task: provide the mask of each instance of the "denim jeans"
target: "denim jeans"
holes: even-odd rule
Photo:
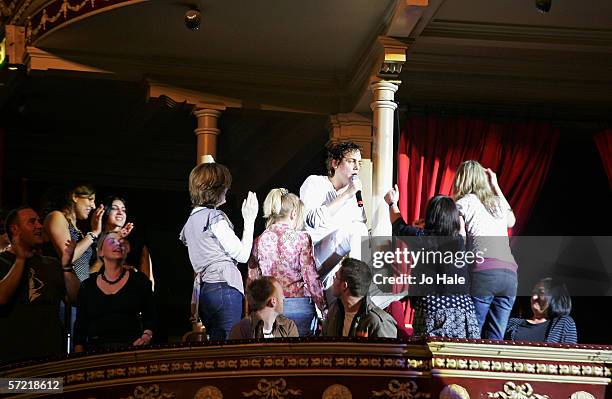
[[[317,325],[317,316],[314,301],[308,297],[304,297],[300,298],[284,298],[284,310],[283,312],[284,316],[294,321],[296,324],[298,331],[300,337],[314,335]]]
[[[486,339],[499,340],[503,339],[510,314],[516,297],[517,287],[517,274],[512,271],[504,269],[492,269],[472,273],[471,293],[475,308],[476,315],[481,331],[481,338]]]
[[[211,340],[225,340],[229,335],[232,327],[241,320],[243,305],[243,295],[236,289],[230,286],[224,281],[219,283],[201,283],[199,303],[199,314]]]

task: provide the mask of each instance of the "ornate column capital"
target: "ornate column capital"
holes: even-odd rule
[[[400,83],[399,76],[406,59],[406,53],[408,46],[399,40],[385,36],[378,36],[378,42],[383,48],[381,59],[377,65],[376,77],[386,80],[399,84]]]

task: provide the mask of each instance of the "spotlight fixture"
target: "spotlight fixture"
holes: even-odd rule
[[[547,13],[549,12],[551,8],[552,0],[535,0],[535,5],[537,9],[540,13]]]
[[[199,29],[201,24],[201,13],[199,9],[195,6],[191,6],[189,10],[185,14],[184,21],[187,28],[194,31]]]

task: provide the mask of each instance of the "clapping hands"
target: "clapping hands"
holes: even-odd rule
[[[242,204],[242,213],[245,224],[254,224],[256,218],[258,213],[259,204],[258,203],[257,197],[255,193],[249,191],[247,197]]]

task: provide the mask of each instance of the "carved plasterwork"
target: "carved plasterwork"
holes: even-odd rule
[[[129,4],[139,0],[56,0],[49,3],[43,8],[35,13],[28,21],[26,33],[26,37],[27,43],[31,43],[45,33],[58,26],[69,21],[74,18],[81,17],[85,14],[96,12],[107,7],[116,7],[120,3]]]
[[[601,366],[570,364],[536,363],[535,360],[531,362],[511,361],[497,361],[459,358],[443,358],[437,357],[433,359],[433,367],[440,368],[463,370],[474,370],[500,372],[509,372],[533,374],[546,374],[576,376],[601,377],[607,376],[608,371],[605,367]]]
[[[383,48],[383,58],[378,70],[377,75],[379,77],[386,80],[397,81],[401,72],[403,64],[406,62],[406,55],[407,45],[406,45],[398,40],[388,37],[382,36],[378,39]]]
[[[432,396],[428,393],[418,392],[418,385],[413,381],[409,381],[405,383],[400,383],[399,381],[394,379],[389,382],[387,389],[379,391],[372,391],[372,397],[382,397],[392,399],[422,399],[429,398]]]
[[[325,389],[322,395],[322,399],[352,399],[352,395],[350,390],[346,386],[338,384],[334,384]]]
[[[182,361],[162,361],[145,364],[135,364],[128,366],[110,366],[105,368],[87,369],[83,371],[76,371],[61,375],[64,379],[64,385],[71,385],[135,377],[170,375],[196,372],[221,371],[232,371],[278,369],[289,371],[293,369],[342,368],[365,370],[381,370],[428,371],[432,368],[429,359],[419,359],[391,356],[324,356],[316,355],[293,356],[257,357],[238,359],[209,359]]]
[[[528,383],[518,385],[512,382],[506,382],[504,386],[502,391],[494,392],[488,392],[488,398],[515,399],[549,399],[549,396],[537,394],[533,392],[532,386]]]
[[[221,390],[214,386],[209,385],[201,388],[197,391],[194,397],[194,399],[223,399],[223,395],[221,391]]]
[[[147,387],[142,386],[138,386],[134,389],[134,393],[130,396],[123,399],[168,399],[176,397],[174,393],[167,393],[163,392],[157,384],[154,384]]]
[[[267,379],[260,379],[257,385],[257,389],[247,392],[242,392],[243,397],[249,397],[271,399],[284,399],[289,397],[302,395],[302,390],[287,388],[287,384],[284,378],[272,381],[268,381]]]
[[[470,399],[469,394],[465,388],[460,385],[455,384],[451,384],[444,387],[440,394],[439,399]]]
[[[577,391],[570,396],[570,399],[595,399],[595,397],[591,394],[589,392],[583,391]]]

